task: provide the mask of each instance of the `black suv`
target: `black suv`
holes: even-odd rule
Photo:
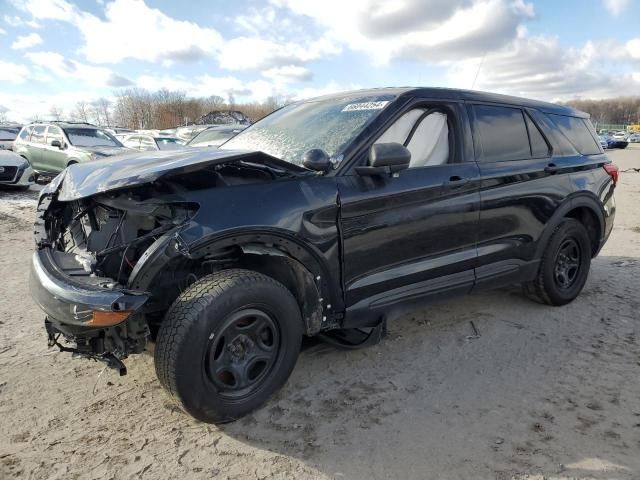
[[[239,417],[259,406],[286,381],[295,364],[303,336],[322,335],[333,343],[356,348],[379,340],[387,320],[434,298],[521,282],[527,295],[550,306],[570,303],[583,289],[592,260],[610,235],[615,213],[613,193],[619,171],[605,156],[587,115],[563,106],[472,91],[403,88],[356,91],[290,104],[250,127],[217,149],[147,152],[70,166],[43,191],[39,200],[31,278],[33,297],[47,314],[45,322],[51,346],[103,361],[125,373],[122,358],[143,351],[148,338],[154,341],[157,378],[191,415],[206,422],[225,422]]]

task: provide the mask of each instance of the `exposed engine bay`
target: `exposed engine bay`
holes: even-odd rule
[[[161,321],[164,313],[172,301],[191,283],[203,276],[228,265],[234,258],[234,249],[211,253],[197,260],[191,257],[179,234],[180,228],[194,218],[201,207],[196,192],[214,188],[268,182],[291,173],[273,166],[245,161],[236,161],[215,165],[206,165],[188,172],[181,172],[150,182],[67,201],[59,201],[57,192],[45,194],[40,201],[36,226],[36,242],[39,249],[48,248],[57,269],[76,282],[109,290],[135,291],[137,287],[130,280],[140,260],[154,243],[172,241],[175,246],[174,259],[164,266],[157,286],[143,312],[134,312],[122,323],[104,328],[71,330],[53,321],[46,322],[50,345],[75,354],[103,361],[123,374],[127,371],[121,361],[130,354],[142,352],[147,339]],[[73,315],[78,320],[88,320],[96,313],[74,309]],[[70,349],[59,342],[60,335],[76,343],[76,347]],[[114,310],[124,310],[125,306],[113,305]]]

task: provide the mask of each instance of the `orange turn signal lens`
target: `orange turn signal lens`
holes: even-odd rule
[[[85,324],[89,326],[104,327],[112,326],[122,322],[130,316],[131,312],[127,311],[93,311],[93,315],[91,320]]]

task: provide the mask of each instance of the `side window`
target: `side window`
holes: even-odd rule
[[[59,127],[55,126],[49,126],[47,132],[46,138],[46,142],[49,146],[53,140],[59,140],[62,144],[63,140],[63,136],[62,131]]]
[[[547,115],[581,155],[595,155],[601,153],[600,147],[591,133],[592,127],[586,123],[585,119],[567,116],[552,114]]]
[[[158,148],[157,147],[153,138],[149,137],[141,137],[140,148],[142,150],[155,150]]]
[[[528,114],[525,114],[525,118],[529,135],[531,146],[531,156],[534,158],[544,158],[550,156],[550,147],[537,126],[531,119]]]
[[[531,155],[528,135],[522,110],[518,108],[482,105],[474,105],[476,132],[478,136],[482,151],[481,162],[488,162],[529,159]]]
[[[127,147],[136,149],[140,149],[140,137],[138,136],[130,136],[132,137],[128,137],[121,142]]]
[[[42,125],[41,125],[33,127],[31,138],[31,143],[44,144],[45,138],[45,134],[46,126]]]
[[[20,131],[19,137],[21,140],[26,142],[29,141],[29,138],[31,134],[32,127],[24,127],[21,132]]]
[[[426,108],[415,108],[405,113],[390,126],[374,143],[385,143],[394,142],[402,144],[408,148],[411,153],[411,160],[409,168],[414,168],[446,164],[449,159],[449,126],[446,114]]]

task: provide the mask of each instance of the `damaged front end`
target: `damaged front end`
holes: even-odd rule
[[[80,356],[102,361],[124,374],[126,370],[121,360],[131,354],[143,352],[150,330],[145,316],[151,293],[131,288],[129,278],[146,251],[157,242],[164,242],[176,236],[179,229],[195,215],[199,205],[176,198],[171,191],[163,190],[162,184],[145,184],[126,189],[122,189],[67,201],[61,201],[55,185],[42,195],[39,203],[35,228],[36,250],[32,260],[31,287],[33,297],[47,315],[45,323],[50,345]],[[74,343],[73,347],[64,346],[60,341],[61,336]]]
[[[202,250],[196,259],[190,251],[190,245],[182,238],[186,231],[191,231],[191,241],[212,230],[211,225],[200,225],[194,218],[201,204],[211,202],[211,189],[268,182],[294,175],[308,174],[307,170],[258,152],[195,149],[193,150],[140,153],[73,165],[62,172],[41,192],[35,225],[36,250],[33,255],[31,274],[31,294],[46,314],[46,325],[50,344],[78,355],[102,361],[124,372],[122,360],[131,354],[143,352],[147,338],[157,330],[167,309],[183,289],[202,276],[228,266],[238,253],[238,246],[215,251]],[[67,348],[59,342],[61,337],[76,344]]]

